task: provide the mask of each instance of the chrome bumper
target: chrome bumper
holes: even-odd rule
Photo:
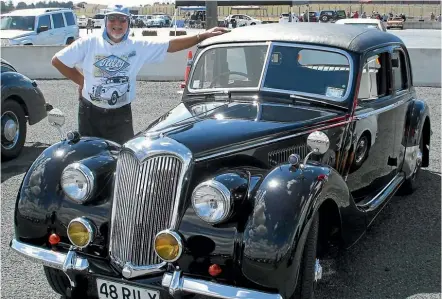
[[[172,273],[164,273],[162,280],[162,286],[169,291],[169,294],[174,297],[179,298],[181,293],[194,294],[198,294],[217,298],[230,299],[242,299],[246,298],[263,299],[282,299],[282,295],[268,293],[247,289],[220,284],[209,281],[201,280],[183,276],[181,271],[177,270]],[[89,267],[89,263],[87,259],[79,256],[71,249],[67,254],[56,252],[27,244],[13,239],[10,244],[11,248],[18,253],[32,260],[49,267],[56,268],[63,271],[68,277],[72,287],[75,287],[75,282],[71,273],[81,271],[88,271]]]

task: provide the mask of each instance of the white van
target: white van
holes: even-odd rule
[[[16,10],[6,14],[1,15],[1,25],[0,29],[1,35],[1,46],[18,45],[66,45],[72,43],[75,39],[79,38],[79,28],[77,24],[77,19],[72,10],[64,8],[39,8],[35,9],[26,9]]]
[[[92,18],[93,26],[96,28],[102,28],[105,24],[104,25],[105,14],[100,13],[95,15]]]

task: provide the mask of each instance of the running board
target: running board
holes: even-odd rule
[[[405,174],[402,172],[396,175],[378,194],[368,201],[366,203],[365,201],[357,204],[357,206],[367,212],[375,210],[394,195],[405,180]]]

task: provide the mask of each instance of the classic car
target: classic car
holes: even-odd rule
[[[404,19],[401,17],[392,17],[394,18],[389,18],[386,25],[387,29],[396,28],[404,29]]]
[[[407,194],[416,190],[419,170],[429,165],[431,129],[429,109],[425,101],[416,97],[409,55],[403,42],[395,35],[362,27],[297,23],[249,26],[233,29],[230,33],[207,39],[199,44],[180,103],[123,144],[70,132],[59,142],[46,149],[36,160],[25,175],[17,197],[14,225],[15,235],[10,244],[13,250],[42,264],[49,283],[56,292],[71,298],[197,298],[204,296],[215,298],[311,298],[323,274],[323,260],[331,248],[350,249],[363,235],[367,228],[397,192]],[[57,108],[50,112],[48,120],[57,127],[64,123],[63,113]]]
[[[22,151],[26,140],[27,130],[27,125],[33,125],[39,122],[47,116],[47,104],[43,94],[38,86],[36,81],[31,79],[17,71],[11,64],[2,58],[1,62],[1,155],[2,159],[12,159],[18,157]]]
[[[107,101],[109,105],[115,105],[119,98],[123,97],[130,89],[129,77],[125,76],[115,76],[109,78],[102,84],[92,88],[92,93],[88,93],[93,101]]]

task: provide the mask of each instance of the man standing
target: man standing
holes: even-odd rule
[[[216,27],[194,36],[182,37],[164,41],[156,41],[141,39],[134,39],[129,37],[130,17],[129,8],[122,5],[113,5],[108,8],[104,21],[105,25],[101,35],[89,35],[76,41],[69,46],[56,53],[52,59],[52,65],[63,75],[79,85],[80,97],[78,115],[79,133],[84,136],[92,136],[104,138],[121,144],[134,136],[131,105],[136,93],[135,87],[137,75],[144,63],[156,63],[164,60],[167,52],[175,52],[190,48],[205,39],[228,32],[228,29]],[[82,73],[75,68],[77,64],[82,64]]]

